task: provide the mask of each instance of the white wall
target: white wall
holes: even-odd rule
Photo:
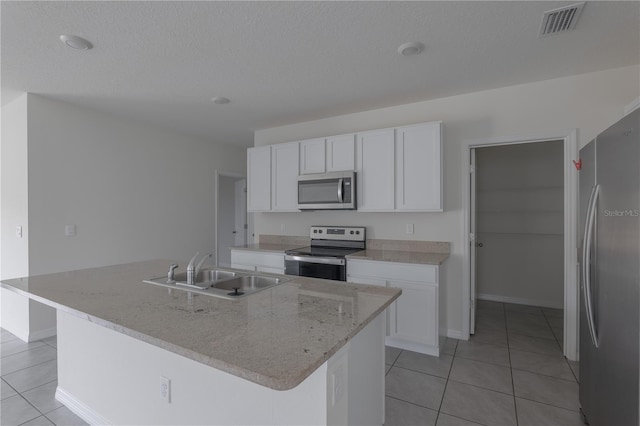
[[[8,279],[28,275],[28,252],[29,248],[28,217],[27,117],[27,96],[26,94],[2,107],[2,121],[0,153],[0,279]],[[29,301],[2,289],[0,293],[0,325],[24,340],[29,340]],[[16,235],[16,226],[23,226],[23,237],[19,239]]]
[[[29,95],[29,156],[30,274],[37,274],[157,258],[169,258],[184,262],[197,252],[213,251],[215,244],[215,169],[244,174],[246,167],[246,149],[185,136],[141,124],[114,118],[103,114],[39,96]],[[64,237],[65,224],[76,224],[76,237]]]
[[[461,209],[462,197],[462,141],[494,137],[520,136],[578,128],[579,145],[583,146],[600,131],[617,121],[623,114],[623,108],[640,95],[638,66],[628,67],[456,96],[339,116],[320,120],[255,131],[255,146],[424,122],[442,120],[444,124],[444,213],[367,213],[347,212],[255,213],[255,234],[280,234],[283,223],[286,235],[306,235],[309,226],[314,224],[367,225],[369,238],[409,239],[445,241],[452,242],[452,255],[445,265],[447,269],[448,326],[450,330],[461,331],[462,311],[463,214]],[[415,223],[415,235],[404,235],[405,223]]]
[[[27,94],[2,107],[2,127],[1,132],[2,142],[0,146],[1,154],[1,165],[0,169],[1,179],[1,219],[0,229],[1,239],[0,270],[2,279],[10,279],[27,275],[29,270],[28,259],[29,242],[28,193],[28,169]],[[23,226],[23,237],[19,239],[16,235],[16,226]]]
[[[484,246],[477,248],[477,298],[557,308],[564,308],[564,170],[563,166],[564,140],[553,141],[480,148],[476,150],[477,242]]]
[[[2,210],[1,265],[2,279],[159,258],[179,260],[183,269],[186,262],[196,251],[213,251],[215,244],[215,170],[244,174],[246,167],[246,149],[197,139],[117,118],[36,95],[26,94],[2,109]],[[6,297],[3,289],[2,326],[25,340],[35,340],[55,333],[55,310],[24,298]],[[64,227],[68,224],[76,225],[76,237],[64,237]],[[16,239],[15,225],[23,225],[23,239]]]

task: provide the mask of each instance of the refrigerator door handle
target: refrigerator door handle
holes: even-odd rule
[[[590,334],[594,346],[598,349],[597,333],[595,329],[591,296],[591,268],[590,255],[593,238],[593,232],[595,219],[596,205],[599,193],[599,185],[595,185],[592,190],[588,206],[587,215],[585,225],[583,243],[583,260],[582,264],[583,270],[583,293],[585,301],[586,313],[587,321]]]

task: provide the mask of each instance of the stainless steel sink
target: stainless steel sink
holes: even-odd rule
[[[208,288],[215,282],[235,277],[237,275],[235,272],[216,269],[205,269],[200,271],[195,278],[195,282],[193,286],[200,288]],[[182,284],[187,285],[187,276],[186,272],[181,272],[174,275],[174,281],[178,284]],[[163,281],[167,281],[165,277]]]
[[[233,291],[237,290],[246,293],[249,292],[253,292],[271,287],[279,284],[285,281],[285,280],[279,278],[258,276],[251,275],[249,276],[241,276],[213,284],[213,288],[224,290]]]
[[[239,274],[235,272],[213,268],[208,268],[200,271],[196,277],[194,284],[187,284],[186,272],[176,273],[174,275],[173,280],[169,280],[166,276],[144,280],[144,282],[162,286],[172,288],[229,299],[245,296],[277,285],[290,280],[281,278]]]

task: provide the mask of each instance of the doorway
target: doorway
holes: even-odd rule
[[[231,267],[231,247],[243,245],[247,244],[247,236],[248,228],[247,224],[246,189],[247,182],[244,176],[230,173],[216,172],[216,214],[215,218],[216,246],[215,250],[216,258],[216,265],[222,267]]]
[[[563,227],[563,140],[532,143],[473,148],[475,156],[476,194],[475,210],[476,222],[476,298],[486,300],[549,308],[564,309],[563,280],[564,276]]]
[[[463,290],[470,298],[463,298],[463,338],[474,333],[476,301],[479,297],[500,302],[526,304],[562,309],[562,321],[557,325],[562,331],[561,339],[564,354],[571,360],[576,360],[578,355],[578,308],[577,257],[577,172],[571,161],[577,159],[577,143],[575,130],[562,135],[544,135],[537,137],[494,138],[463,143],[464,163],[470,165],[465,171],[463,202],[466,237],[463,277]],[[535,167],[509,162],[509,157],[519,149],[524,149],[523,158],[552,146],[556,161],[560,162],[561,176],[554,176],[554,183],[543,182],[537,187],[527,181],[545,171]],[[505,157],[504,165],[497,167],[511,172],[505,183],[496,170],[490,170],[487,176],[480,176],[482,191],[478,192],[477,154],[483,157],[492,151],[479,151],[488,148]],[[537,268],[560,283],[560,288],[518,275],[533,274]],[[562,264],[551,271],[544,265],[546,257],[562,258]],[[534,258],[518,260],[509,265],[504,264],[504,257],[527,256]],[[521,240],[505,252],[504,240]],[[526,283],[519,290],[508,281],[516,279]],[[500,192],[511,193],[509,197],[501,196]],[[554,201],[554,207],[542,206]],[[485,214],[476,215],[476,207]],[[477,278],[485,281],[478,286]],[[517,191],[517,186],[525,184],[523,188]],[[550,280],[543,276],[540,280]]]
[[[472,215],[475,215],[475,275],[476,301],[481,300],[506,303],[507,319],[506,326],[518,334],[554,340],[562,346],[563,325],[560,318],[564,305],[563,196],[563,140],[516,144],[472,148],[472,154],[475,158],[475,203],[471,204]],[[476,312],[476,318],[472,318],[471,333],[476,334],[475,326],[493,327],[497,323],[492,313],[484,311]],[[544,314],[552,312],[553,316],[542,318]]]

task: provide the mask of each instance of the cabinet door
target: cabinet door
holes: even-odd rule
[[[390,287],[402,288],[402,294],[391,306],[389,313],[389,337],[401,340],[434,346],[438,346],[438,326],[437,322],[438,314],[438,287],[419,283],[392,281]]]
[[[370,285],[382,287],[386,287],[388,282],[384,279],[364,277],[348,275],[347,277],[347,281],[352,283]]]
[[[429,211],[442,211],[442,162],[441,123],[436,122],[403,127],[397,129],[396,138],[396,167],[397,171],[396,192],[397,199],[396,206],[398,210]]]
[[[271,207],[271,146],[249,148],[247,151],[247,210],[251,212],[270,211]]]
[[[355,134],[348,134],[327,138],[326,143],[326,147],[327,151],[326,155],[328,172],[339,171],[348,171],[355,170]]]
[[[375,131],[358,134],[357,148],[357,173],[358,203],[357,210],[362,211],[394,211],[395,199],[395,163],[394,132],[393,128]]]
[[[271,211],[298,211],[297,206],[297,185],[299,153],[298,146],[298,142],[272,145],[272,166],[271,164],[272,179],[271,192],[272,202]]]
[[[300,174],[304,174],[325,173],[325,139],[314,139],[311,140],[300,141]]]

